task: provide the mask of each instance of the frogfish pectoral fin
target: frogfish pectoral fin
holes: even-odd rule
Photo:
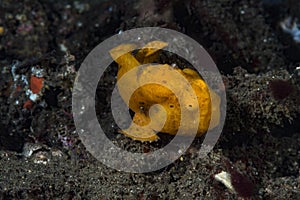
[[[157,136],[155,131],[153,130],[150,117],[145,115],[145,113],[136,112],[133,118],[133,122],[131,124],[129,128],[120,131],[120,132],[131,138],[135,140],[138,140],[143,142],[148,141],[155,141],[159,139],[159,137]]]
[[[145,127],[136,125],[135,123],[132,123],[130,127],[126,129],[119,131],[120,132],[125,135],[129,137],[134,140],[138,140],[143,142],[150,141],[155,141],[159,139],[159,138],[154,131],[146,126]]]

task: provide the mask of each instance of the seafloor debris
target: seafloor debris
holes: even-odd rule
[[[44,145],[37,143],[25,143],[24,148],[23,146],[23,151],[21,155],[24,155],[22,156],[29,158],[27,157],[31,157],[33,153],[38,151],[44,148],[48,149],[48,147]]]
[[[293,19],[292,17],[288,17],[281,22],[280,23],[281,28],[287,33],[289,33],[293,38],[293,39],[296,43],[300,43],[300,31],[298,23],[297,25],[297,20]]]
[[[222,171],[219,173],[214,175],[214,178],[219,181],[223,183],[230,191],[235,193],[241,197],[246,198],[253,196],[254,192],[254,185],[250,179],[246,176],[239,172],[233,167],[229,161],[226,161],[227,168],[228,172],[224,171]]]
[[[26,95],[30,98],[28,100],[24,102],[23,107],[23,108],[30,109],[32,108],[33,103],[40,99],[42,95],[41,91],[44,85],[43,71],[43,67],[35,66],[31,66],[31,72],[30,79],[24,74],[18,74],[16,71],[20,65],[20,62],[16,62],[12,65],[11,69],[11,73],[13,77],[14,84],[14,89],[12,90],[11,97],[15,95],[15,92],[25,90]]]
[[[0,28],[0,35],[4,34],[4,29],[1,25]]]
[[[228,172],[222,171],[219,173],[214,175],[214,178],[218,181],[219,181],[225,185],[230,191],[235,192],[231,182],[231,176]]]

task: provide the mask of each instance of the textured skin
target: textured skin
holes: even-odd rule
[[[125,84],[118,84],[118,89],[121,96],[128,105],[130,109],[134,112],[133,122],[129,128],[120,132],[133,139],[143,141],[153,141],[159,139],[155,132],[161,132],[175,135],[180,125],[182,135],[189,135],[191,127],[195,119],[195,115],[199,114],[199,122],[197,136],[203,135],[207,131],[211,120],[211,128],[215,127],[219,122],[219,107],[220,101],[218,96],[212,91],[195,71],[187,68],[182,70],[165,64],[163,65],[148,65],[130,74]],[[155,53],[168,44],[158,41],[154,41],[149,43],[143,48],[139,50],[134,57],[131,53],[137,46],[130,44],[121,45],[109,51],[112,57],[119,65],[117,79],[119,81],[123,75],[141,65],[155,60]],[[162,85],[153,83],[144,85],[142,84],[155,79],[175,87],[183,92],[176,96],[171,90]],[[180,119],[183,115],[180,108],[179,99],[182,99],[182,104],[185,108],[184,119]],[[130,95],[129,88],[137,85],[142,85]],[[186,80],[178,79],[174,75],[174,71],[180,74]],[[211,119],[211,111],[218,113],[214,119]],[[210,95],[214,95],[215,102],[211,103]],[[193,90],[195,95],[193,97]]]

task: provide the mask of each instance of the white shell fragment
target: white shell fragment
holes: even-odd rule
[[[232,185],[231,180],[231,175],[228,173],[224,171],[221,171],[221,172],[215,175],[214,174],[214,178],[218,181],[219,181],[224,184],[227,188],[233,192],[235,192],[235,191]]]

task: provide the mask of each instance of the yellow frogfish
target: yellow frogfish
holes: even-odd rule
[[[191,135],[191,126],[195,126],[193,119],[197,116],[199,120],[196,128],[197,132],[196,136],[201,136],[209,129],[216,127],[219,123],[220,117],[220,98],[203,80],[196,71],[188,68],[181,69],[167,64],[159,65],[152,65],[144,66],[143,64],[151,63],[157,59],[159,50],[167,46],[167,43],[160,41],[151,41],[142,48],[136,51],[136,45],[132,44],[123,44],[111,49],[110,54],[114,60],[118,65],[117,84],[118,90],[120,95],[127,105],[134,113],[133,119],[131,124],[127,129],[119,131],[134,140],[145,141],[154,141],[159,138],[156,133],[158,132],[176,135],[179,129],[184,130],[180,132],[183,135]],[[187,92],[176,94],[169,88],[165,85],[156,83],[142,84],[153,79],[159,80],[163,83],[176,84],[178,91],[190,91],[186,88],[192,89],[195,95],[191,95]],[[182,122],[183,115],[180,105],[186,107],[189,113]],[[185,79],[184,81],[173,74],[175,72]],[[126,81],[119,82],[126,75]],[[197,107],[196,111],[192,109]],[[139,68],[142,64],[143,68]],[[136,86],[137,88],[132,91]]]

